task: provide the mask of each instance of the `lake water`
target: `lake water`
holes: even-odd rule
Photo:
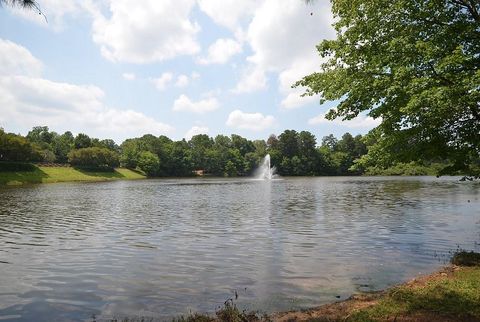
[[[244,179],[200,179],[124,181],[80,184],[76,183],[40,185],[0,189],[0,320],[25,321],[90,321],[92,315],[102,318],[144,316],[166,318],[190,311],[211,312],[237,291],[239,307],[270,312],[313,306],[347,297],[354,292],[380,289],[439,268],[457,247],[478,250],[480,239],[480,183],[459,182],[457,178],[439,178],[325,177],[321,178],[286,178],[269,182]]]

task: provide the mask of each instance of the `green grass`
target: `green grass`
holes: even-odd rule
[[[100,181],[117,180],[124,179],[122,180],[141,179],[146,177],[144,175],[128,169],[118,168],[113,171],[108,172],[94,171],[89,171],[68,167],[49,167],[35,166],[32,171],[14,171],[0,172],[0,185],[19,185],[31,183],[44,183],[67,182]]]
[[[425,321],[419,317],[436,316],[440,321],[440,317],[447,317],[455,319],[459,321],[480,319],[480,267],[468,267],[454,273],[453,277],[448,278],[434,279],[421,286],[410,286],[406,285],[396,287],[388,291],[386,295],[375,305],[372,307],[354,312],[346,321],[380,321],[393,320],[397,317],[402,316],[415,316],[420,320]]]

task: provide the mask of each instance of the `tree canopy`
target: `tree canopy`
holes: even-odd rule
[[[272,165],[277,167],[279,173],[286,176],[315,175],[345,175],[360,174],[370,170],[362,165],[353,168],[355,160],[366,153],[367,148],[361,135],[353,136],[346,132],[340,140],[331,135],[322,139],[322,145],[318,147],[316,138],[312,133],[305,131],[286,130],[278,136],[272,135],[266,140],[257,140],[253,141],[236,134],[211,137],[205,134],[194,135],[188,142],[184,139],[175,141],[165,136],[144,135],[140,137],[127,139],[119,146],[111,139],[97,139],[81,132],[75,136],[69,131],[59,134],[45,126],[35,126],[25,137],[11,133],[5,133],[0,127],[0,170],[19,169],[17,162],[39,162],[45,164],[63,164],[68,163],[72,166],[86,169],[109,170],[120,165],[127,168],[142,171],[149,176],[175,177],[192,176],[199,170],[206,175],[221,176],[251,176],[267,154],[271,155]],[[374,174],[381,173],[383,169],[373,168]],[[397,173],[406,167],[398,167]]]
[[[420,160],[448,160],[450,165],[439,172],[451,173],[459,169],[478,176],[478,171],[469,166],[478,162],[480,151],[480,1],[473,0],[332,0],[332,10],[335,17],[336,40],[323,40],[317,48],[324,61],[319,71],[305,77],[294,85],[307,87],[305,95],[321,94],[321,103],[328,101],[339,101],[338,105],[327,113],[327,119],[342,118],[346,120],[353,119],[363,112],[381,120],[380,126],[375,130],[373,147],[369,151],[365,163],[382,160],[386,167],[396,161],[404,162]]]

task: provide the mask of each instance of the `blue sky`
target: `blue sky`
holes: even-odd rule
[[[143,0],[37,0],[49,22],[36,12],[0,7],[0,124],[6,131],[24,134],[34,125],[45,125],[60,133],[69,130],[75,133],[83,132],[98,138],[112,138],[119,144],[123,139],[150,133],[156,135],[164,134],[174,139],[188,138],[195,134],[204,133],[211,135],[236,133],[251,139],[265,139],[272,133],[279,134],[286,129],[307,130],[316,135],[318,141],[330,133],[339,136],[348,131],[353,134],[364,133],[378,124],[377,120],[363,116],[348,122],[326,121],[323,116],[336,102],[331,102],[320,106],[318,97],[301,98],[302,89],[291,89],[290,85],[303,76],[316,70],[321,62],[314,47],[323,39],[334,37],[329,1],[321,0],[310,6],[299,0]]]

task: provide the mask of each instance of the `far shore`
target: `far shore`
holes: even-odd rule
[[[39,164],[19,163],[22,165],[26,165],[31,169],[5,170],[0,168],[0,186],[18,186],[28,184],[55,183],[72,182],[100,182],[118,180],[130,180],[147,179],[147,176],[141,171],[124,168],[116,168],[111,171],[91,170],[72,167],[67,164]],[[188,178],[226,178],[206,174],[194,176]],[[175,177],[151,177],[154,178],[167,178],[171,179]],[[403,175],[385,175],[388,176],[397,177]],[[366,175],[368,178],[372,175]],[[358,175],[353,176],[358,177]]]

